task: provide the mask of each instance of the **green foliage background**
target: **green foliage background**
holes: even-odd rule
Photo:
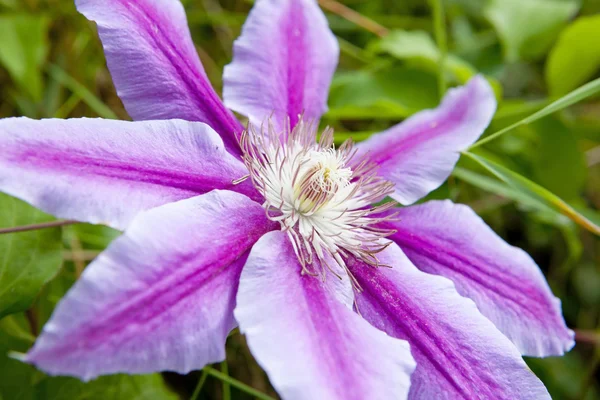
[[[569,97],[564,96],[600,76],[600,0],[346,0],[341,3],[361,14],[357,25],[331,10],[332,0],[322,1],[332,28],[339,39],[342,52],[340,65],[331,89],[330,108],[322,123],[335,127],[338,141],[350,137],[360,140],[398,122],[419,110],[436,106],[446,85],[462,84],[476,73],[484,73],[496,90],[500,107],[487,134],[518,125],[463,156],[450,180],[428,198],[447,198],[472,206],[505,240],[528,251],[543,269],[555,294],[562,299],[567,324],[577,331],[577,347],[563,358],[527,359],[531,367],[545,383],[555,399],[600,399],[600,241],[600,212],[600,82],[595,81]],[[76,225],[0,236],[0,399],[189,399],[200,379],[204,383],[198,396],[204,399],[253,399],[241,381],[270,396],[276,397],[264,374],[250,356],[241,335],[233,333],[228,343],[228,363],[183,377],[174,374],[106,377],[87,384],[68,378],[51,378],[15,359],[30,346],[55,305],[85,267],[118,233],[103,226]],[[0,117],[65,118],[82,116],[129,119],[113,87],[94,26],[76,12],[72,0],[0,0]],[[184,0],[193,37],[209,78],[220,89],[222,68],[231,60],[231,49],[252,3],[246,0]],[[54,220],[20,201],[0,195],[0,228]],[[543,118],[522,119],[543,109]]]

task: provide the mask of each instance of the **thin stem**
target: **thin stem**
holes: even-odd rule
[[[575,338],[577,342],[588,343],[598,345],[600,345],[600,331],[586,330],[575,330],[576,336]]]
[[[86,262],[94,260],[102,251],[92,250],[71,251],[67,251],[63,251],[63,260],[75,262],[79,260]]]
[[[320,5],[325,9],[342,17],[351,22],[380,37],[386,36],[389,32],[388,29],[371,19],[334,0],[319,0]]]
[[[232,386],[253,396],[258,399],[263,400],[274,400],[273,398],[245,384],[229,376],[224,374],[217,370],[208,366],[204,368],[207,373],[216,378],[221,380],[226,381]]]
[[[208,373],[204,370],[203,370],[200,378],[191,397],[190,396],[190,400],[197,400],[198,397],[201,391],[208,376]]]
[[[0,234],[5,234],[21,232],[58,227],[70,225],[79,223],[78,221],[66,220],[59,220],[43,223],[27,225],[15,227],[5,228],[0,229]]]
[[[443,8],[442,0],[431,0],[431,5],[433,9],[434,29],[437,46],[439,50],[438,71],[438,88],[440,99],[443,98],[446,91],[445,70],[445,63],[447,52],[447,39],[445,17],[444,6]]]
[[[229,383],[228,384],[226,380],[222,380],[222,400],[231,400],[231,389]],[[221,372],[225,375],[229,376],[227,361],[226,360],[221,363]]]

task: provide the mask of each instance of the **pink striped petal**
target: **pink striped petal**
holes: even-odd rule
[[[43,210],[59,217],[94,223],[104,223],[122,230],[139,211],[174,201],[195,196],[216,189],[232,189],[256,197],[256,193],[249,181],[235,186],[232,181],[248,174],[242,162],[227,152],[220,137],[208,125],[177,120],[164,121],[130,122],[95,119],[51,120],[32,120],[25,118],[0,119],[0,190],[22,199]]]
[[[131,117],[135,120],[181,119],[207,123],[222,136],[227,148],[236,154],[240,152],[235,135],[242,131],[242,126],[224,106],[208,80],[199,59],[190,35],[184,10],[179,0],[76,0],[77,10],[98,25],[98,32],[103,43],[108,66],[118,93]]]
[[[459,158],[460,151],[464,150],[477,140],[487,127],[496,109],[496,100],[492,89],[485,79],[479,76],[470,80],[468,84],[462,87],[449,90],[442,103],[437,109],[420,112],[402,123],[382,133],[373,136],[366,141],[358,144],[359,153],[367,157],[380,166],[380,175],[396,184],[395,191],[391,196],[401,204],[411,204],[438,187],[447,179]]]
[[[224,359],[226,337],[235,324],[232,313],[241,269],[254,242],[272,227],[261,206],[242,195],[226,191],[214,191],[208,194],[170,204],[142,213],[134,221],[124,235],[119,238],[85,270],[80,279],[60,303],[26,359],[51,375],[69,375],[88,380],[99,375],[122,372],[136,374],[167,370],[184,373]]]
[[[325,111],[330,82],[338,61],[339,51],[337,42],[315,0],[257,0],[245,24],[241,35],[234,44],[234,61],[224,69],[224,102],[230,108],[248,117],[253,124],[259,126],[265,118],[272,116],[275,123],[279,128],[288,116],[292,127],[297,123],[299,115],[303,114],[305,120],[318,120]]]
[[[529,399],[534,400],[551,399],[542,383],[528,368],[515,346],[486,318],[478,310],[472,301],[459,295],[451,282],[445,278],[420,272],[402,252],[397,245],[393,244],[377,256],[382,263],[390,267],[374,268],[359,262],[350,263],[350,268],[363,290],[356,298],[358,310],[364,318],[393,337],[408,340],[417,367],[411,378],[409,400],[451,399],[499,399],[512,400]]]
[[[253,248],[242,273],[234,314],[254,356],[268,374],[271,381],[281,396],[287,400],[298,399],[404,399],[408,393],[409,377],[415,367],[406,342],[391,338],[371,326],[351,310],[352,300],[352,289],[346,277],[343,281],[330,274],[325,282],[316,277],[301,274],[301,268],[286,234],[282,232],[272,232],[262,237]]]
[[[567,328],[561,312],[560,301],[554,297],[540,269],[527,253],[506,243],[497,235],[467,206],[454,204],[449,201],[432,201],[425,204],[398,209],[399,217],[397,222],[387,223],[388,228],[398,230],[391,238],[399,245],[414,264],[423,271],[447,277],[455,283],[459,293],[474,300],[481,312],[494,323],[506,336],[512,340],[523,354],[533,356],[561,355],[574,346],[573,332]]]

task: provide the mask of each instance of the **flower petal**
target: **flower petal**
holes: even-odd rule
[[[396,184],[395,193],[390,196],[402,204],[411,204],[438,187],[447,179],[459,158],[459,153],[477,140],[487,127],[496,109],[496,102],[493,90],[484,78],[477,76],[469,81],[465,86],[449,90],[438,109],[420,112],[402,123],[382,133],[374,135],[364,142],[358,144],[359,154],[365,155],[373,162],[380,166],[379,172],[381,176]]]
[[[301,267],[284,232],[271,232],[262,237],[253,248],[243,270],[234,314],[254,356],[268,374],[272,383],[284,399],[374,399],[405,398],[408,392],[409,376],[415,367],[406,342],[391,338],[382,332],[375,329],[351,310],[352,289],[346,277],[343,281],[331,274],[324,282],[319,278],[301,274]]]
[[[25,360],[53,375],[71,375],[87,380],[102,374],[125,373],[145,373],[167,370],[184,373],[224,359],[226,337],[235,324],[232,313],[240,274],[250,248],[272,225],[266,218],[262,207],[241,194],[227,191],[214,191],[208,194],[159,207],[141,214],[135,219],[125,234],[118,239],[86,269],[79,280],[58,306]]]
[[[227,148],[236,153],[240,152],[235,135],[244,130],[231,112],[226,109],[212,87],[202,67],[190,35],[184,9],[179,0],[76,0],[77,10],[98,25],[98,32],[103,43],[108,66],[118,93],[131,117],[135,120],[181,119],[207,123],[222,136]]]
[[[336,38],[330,30],[326,19],[315,0],[258,0],[245,23],[241,36],[234,42],[234,55],[232,63],[225,68],[223,93],[225,104],[232,109],[248,117],[254,125],[259,126],[265,118],[272,116],[277,127],[282,128],[285,119],[289,116],[292,129],[302,113],[305,120],[318,120],[325,111],[330,82],[338,61],[339,49]]]
[[[459,295],[451,282],[445,278],[421,272],[410,262],[397,245],[393,244],[377,256],[380,261],[391,268],[374,268],[357,261],[348,265],[364,292],[356,295],[357,307],[362,316],[375,326],[393,336],[409,341],[417,367],[411,379],[410,399],[511,399],[550,399],[549,395],[541,382],[527,367],[516,348],[488,319],[481,315],[472,301]]]
[[[540,269],[527,253],[506,243],[497,235],[467,206],[454,204],[449,201],[431,201],[425,204],[399,209],[398,222],[387,222],[385,227],[398,230],[391,238],[400,246],[412,262],[422,271],[443,276],[452,280],[455,284],[459,293],[474,300],[481,312],[495,324],[506,336],[512,340],[523,354],[533,356],[561,355],[574,346],[573,333],[566,326],[561,312],[560,301],[553,296]]]
[[[81,119],[65,120],[53,119],[37,121],[25,118],[0,119],[0,190],[24,200],[58,217],[94,223],[103,223],[123,229],[139,211],[174,201],[195,196],[216,188],[223,189],[231,188],[256,197],[255,191],[249,182],[236,186],[231,182],[247,174],[245,166],[233,156],[226,152],[219,136],[206,125],[178,120],[164,121],[130,122],[95,119]]]

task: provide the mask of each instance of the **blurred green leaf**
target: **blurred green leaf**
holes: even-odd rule
[[[49,24],[49,20],[46,16],[13,14],[15,15],[0,15],[0,62],[8,71],[20,90],[28,93],[34,100],[39,101],[42,96],[43,85],[42,80],[42,66],[48,52],[47,36]]]
[[[469,152],[464,152],[464,154],[471,158],[495,176],[518,191],[522,194],[530,197],[532,201],[540,202],[564,215],[577,224],[595,234],[600,236],[600,226],[595,224],[560,198],[546,189],[501,165],[494,162],[480,155],[476,155]]]
[[[179,400],[178,396],[167,388],[162,378],[158,373],[151,375],[118,375],[102,377],[88,383],[84,383],[74,378],[54,377],[43,379],[36,387],[36,399],[44,399],[95,400],[145,400],[149,399],[164,400]]]
[[[441,54],[437,46],[429,34],[423,31],[411,31],[395,30],[371,45],[371,51],[388,53],[398,59],[405,61],[409,61],[433,73],[438,71],[439,62]],[[478,72],[469,64],[453,54],[447,54],[444,61],[446,72],[451,74],[457,82],[464,83]]]
[[[411,68],[398,66],[393,68],[374,71],[354,71],[336,75],[332,85],[329,100],[329,110],[325,117],[332,119],[363,119],[378,118],[401,119],[423,109],[435,107],[438,102],[436,77],[431,74]]]
[[[600,67],[600,15],[578,18],[573,24],[563,30],[558,41],[550,53],[546,66],[546,78],[551,95],[562,95],[582,84],[593,75]]]
[[[582,265],[573,272],[573,285],[581,301],[590,306],[600,306],[600,271],[595,264],[588,264],[586,265]]]
[[[533,358],[526,358],[527,363],[538,376],[543,379],[553,399],[597,400],[600,393],[596,387],[591,387],[588,394],[584,397],[581,396],[581,388],[585,384],[586,376],[586,363],[584,358],[576,352],[572,351],[561,357]]]
[[[25,352],[32,343],[30,340],[23,340],[18,335],[14,335],[15,330],[26,332],[28,328],[27,323],[22,315],[12,315],[0,320],[0,377],[0,397],[9,400],[36,400],[35,391],[33,384],[42,374],[37,372],[33,367],[22,362],[9,357],[9,352],[14,351]]]
[[[484,11],[485,16],[495,28],[503,44],[506,58],[508,62],[515,62],[520,59],[527,59],[539,57],[550,46],[563,25],[568,19],[574,15],[578,8],[578,4],[574,1],[546,0],[490,0]]]
[[[82,224],[77,224],[70,227],[81,242],[85,248],[102,250],[108,246],[113,240],[120,236],[121,232],[119,231],[104,225]]]
[[[559,120],[551,117],[546,117],[532,124],[531,127],[536,133],[538,140],[533,159],[533,171],[535,180],[552,192],[565,199],[570,200],[578,198],[583,190],[586,179],[587,168],[584,154],[579,148],[576,136]]]
[[[61,267],[62,261],[61,228],[56,228],[0,235],[0,318],[5,315],[25,310],[31,305],[42,286],[50,280]],[[11,227],[51,221],[53,218],[19,200],[0,193],[0,227]]]
[[[65,71],[57,65],[51,64],[48,68],[48,72],[54,79],[65,86],[81,99],[100,117],[108,119],[118,119],[117,115],[107,106],[84,86],[72,77]]]

